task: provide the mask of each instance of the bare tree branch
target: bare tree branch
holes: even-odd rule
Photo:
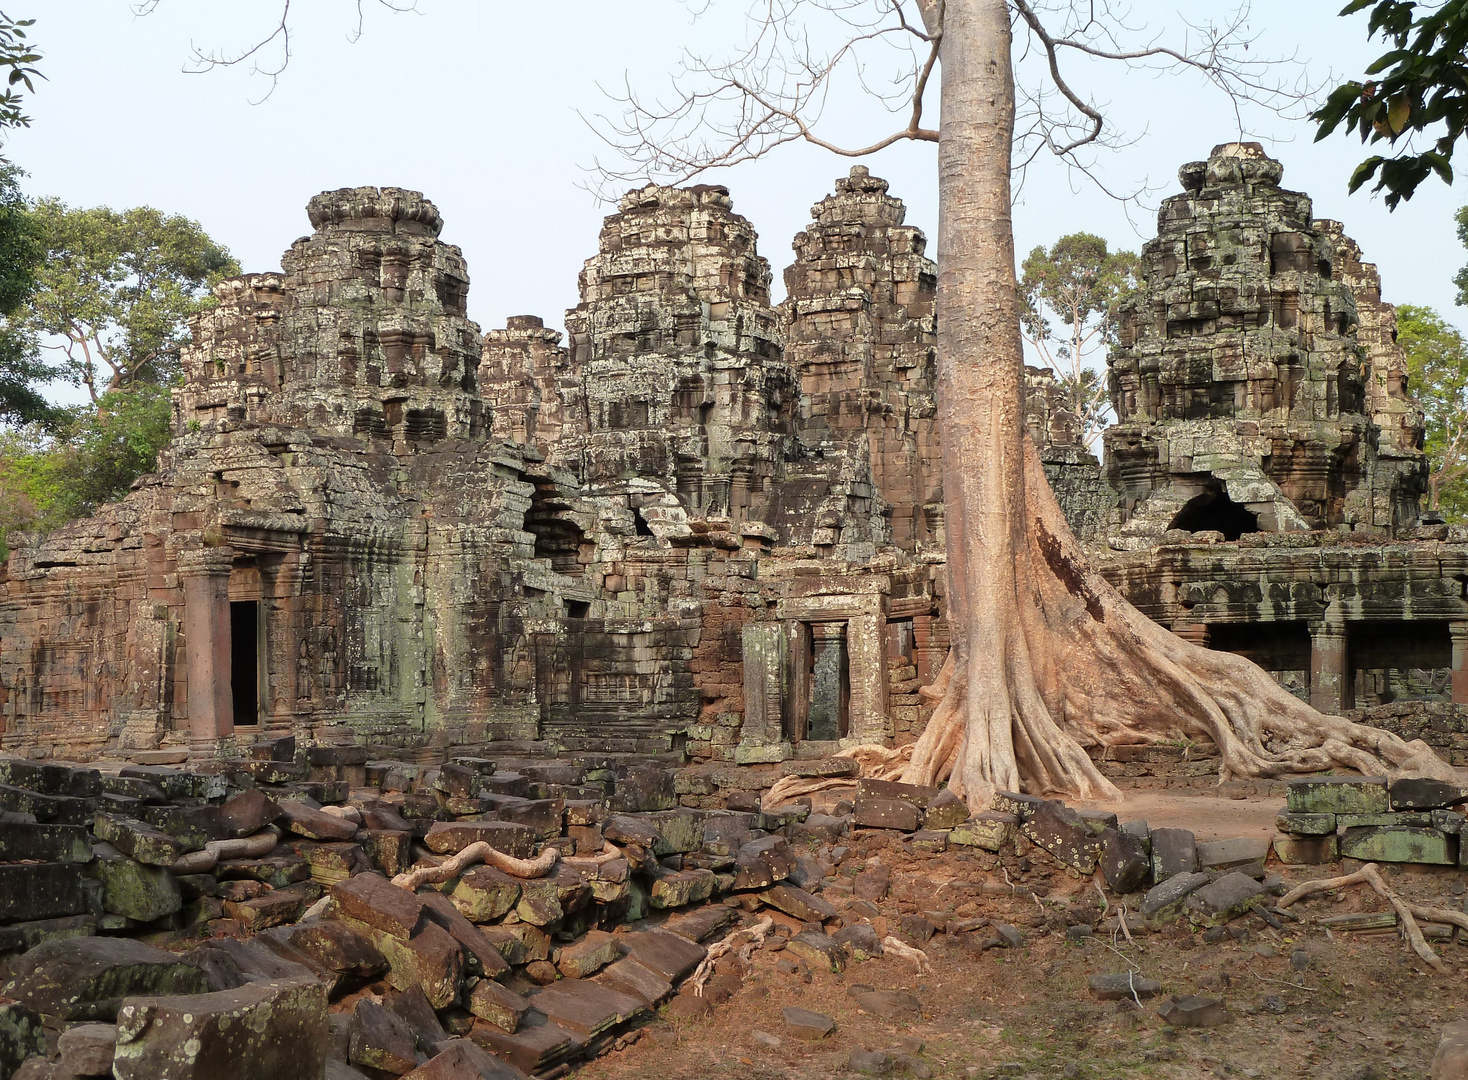
[[[605,198],[639,182],[684,183],[707,171],[756,159],[787,143],[804,142],[846,157],[865,156],[902,141],[936,141],[938,132],[922,124],[926,96],[941,50],[943,0],[753,0],[747,11],[748,45],[731,59],[718,61],[688,51],[664,94],[650,97],[627,81],[608,97],[620,107],[620,115],[583,117],[621,161],[617,164],[595,163],[593,191]],[[1118,191],[1101,179],[1087,148],[1114,149],[1133,143],[1109,120],[1102,105],[1079,90],[1064,61],[1067,53],[1081,61],[1113,61],[1153,73],[1194,72],[1216,87],[1232,105],[1240,139],[1247,137],[1246,105],[1285,115],[1308,112],[1312,91],[1297,71],[1292,83],[1284,69],[1297,66],[1293,57],[1277,59],[1259,56],[1246,2],[1219,21],[1183,22],[1179,40],[1168,41],[1130,25],[1112,0],[1010,0],[1018,32],[1016,55],[1018,115],[1014,155],[1017,190],[1042,149],[1059,158],[1113,199],[1132,204],[1149,189]],[[862,146],[828,135],[822,117],[832,94],[860,90],[890,113],[907,113],[907,124]],[[868,78],[884,49],[898,54],[903,65],[883,89]],[[701,15],[709,0],[692,12]]]
[[[292,10],[293,0],[280,0],[279,14],[270,33],[242,50],[233,53],[218,49],[206,50],[191,44],[191,58],[183,69],[186,74],[202,74],[218,68],[234,67],[249,62],[249,74],[263,76],[269,80],[269,89],[251,104],[261,104],[272,95],[291,60]],[[363,34],[366,0],[352,0],[356,14],[356,27],[346,35],[349,42],[355,44]],[[376,0],[377,4],[395,14],[417,12],[416,0]],[[135,15],[141,17],[153,14],[164,0],[137,0],[132,9]]]

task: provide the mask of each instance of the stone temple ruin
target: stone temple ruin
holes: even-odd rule
[[[581,1062],[615,1050],[638,1051],[648,1076],[674,1055],[707,1072],[696,1040],[676,1044],[658,1016],[698,1020],[755,982],[736,1023],[721,1018],[717,1059],[823,1075],[958,1075],[923,1034],[1010,1052],[997,1021],[1006,998],[1039,998],[1047,1049],[1060,1040],[1085,1056],[1119,1039],[1098,1010],[1084,1015],[1054,987],[1083,969],[1091,1001],[1157,1012],[1175,1038],[1186,1027],[1215,1028],[1248,1008],[1252,1024],[1234,1042],[1278,1045],[1354,1009],[1347,981],[1300,1005],[1349,968],[1369,995],[1363,1015],[1394,994],[1331,937],[1407,929],[1417,960],[1440,975],[1467,934],[1468,786],[1415,777],[1310,776],[1244,783],[1249,791],[1284,798],[1272,836],[1213,837],[1112,812],[998,791],[988,808],[970,807],[951,791],[865,777],[833,750],[913,739],[927,718],[917,690],[943,661],[943,517],[934,408],[934,267],[900,202],[862,168],[839,182],[795,241],[786,301],[771,305],[769,268],[722,187],[647,188],[626,195],[585,267],[566,342],[534,316],[484,334],[464,315],[469,276],[421,195],[366,187],[317,195],[281,273],[231,280],[195,324],[166,456],[123,501],[49,536],[18,541],[0,605],[0,1080],[560,1080]],[[1122,315],[1104,467],[1082,445],[1062,394],[1042,371],[1028,371],[1027,425],[1076,535],[1126,594],[1177,633],[1254,659],[1323,708],[1362,712],[1465,763],[1468,528],[1423,522],[1422,418],[1406,385],[1388,306],[1372,266],[1334,222],[1313,221],[1308,198],[1281,189],[1279,164],[1236,144],[1181,170],[1185,193],[1166,201],[1141,288]],[[1122,787],[1211,785],[1218,753],[1205,746],[1094,746],[1099,767]],[[1409,969],[1404,1008],[1452,1007],[1461,981]],[[1323,914],[1351,881],[1368,884],[1391,910]],[[994,989],[959,1015],[937,994],[943,984]],[[1439,1045],[1468,1058],[1468,1020],[1449,1024]],[[1144,972],[1116,947],[1153,934]],[[1232,984],[1215,950],[1240,945]]]
[[[917,693],[947,652],[942,603],[943,508],[935,412],[935,265],[887,184],[858,166],[816,205],[785,272],[786,300],[771,304],[771,270],[723,187],[648,187],[628,193],[605,223],[562,336],[530,315],[483,334],[465,315],[468,269],[427,198],[395,188],[323,192],[307,208],[314,232],[291,245],[280,272],[225,281],[185,351],[174,443],[125,500],[48,536],[19,537],[6,568],[0,614],[0,747],[13,753],[81,759],[169,749],[207,758],[291,734],[317,745],[360,743],[416,754],[494,743],[523,752],[671,753],[695,761],[754,763],[822,757],[841,745],[912,741],[928,715]],[[1109,375],[1118,423],[1105,434],[1105,465],[1087,452],[1051,378],[1029,370],[1028,422],[1064,511],[1105,572],[1143,611],[1191,640],[1248,655],[1319,707],[1411,727],[1458,764],[1468,759],[1455,704],[1468,701],[1468,530],[1422,520],[1422,427],[1375,269],[1335,222],[1312,219],[1309,197],[1279,187],[1282,168],[1251,144],[1230,144],[1180,171],[1184,192],[1167,200],[1143,253],[1144,283],[1124,312]]]

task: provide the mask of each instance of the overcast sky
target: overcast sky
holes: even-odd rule
[[[681,0],[558,0],[557,4],[419,0],[417,13],[392,14],[366,0],[363,35],[353,44],[354,0],[315,0],[295,5],[292,61],[267,99],[268,82],[242,68],[185,74],[192,46],[237,50],[270,33],[279,0],[163,0],[155,13],[139,18],[126,0],[12,0],[7,14],[38,19],[32,31],[47,79],[27,104],[34,126],[11,136],[5,153],[28,172],[26,191],[80,205],[149,206],[194,217],[249,270],[279,269],[280,252],[309,229],[304,204],[318,190],[355,185],[396,185],[422,190],[446,219],[443,238],[464,248],[471,272],[470,314],[486,328],[503,325],[508,315],[530,313],[559,328],[607,209],[580,187],[602,146],[580,115],[610,109],[597,85],[660,88],[686,46],[714,53],[743,39],[745,0],[716,0],[697,21]],[[1346,179],[1363,154],[1358,141],[1338,136],[1317,145],[1310,124],[1256,111],[1247,120],[1285,167],[1284,185],[1312,194],[1317,216],[1339,218],[1381,269],[1388,301],[1427,303],[1462,325],[1450,278],[1468,258],[1455,236],[1452,214],[1468,195],[1432,181],[1394,214],[1369,194],[1346,195]],[[1176,169],[1240,132],[1228,102],[1195,78],[1104,67],[1073,69],[1076,86],[1096,100],[1136,144],[1098,159],[1098,173],[1114,191],[1153,184],[1155,200],[1177,190]],[[711,179],[729,186],[737,211],[752,219],[777,278],[790,260],[790,240],[850,163],[815,149],[793,147]],[[1294,56],[1315,82],[1358,73],[1382,47],[1364,41],[1364,17],[1338,18],[1342,0],[1267,0],[1252,17],[1253,55]],[[1018,251],[1082,229],[1133,249],[1156,231],[1153,210],[1127,210],[1085,180],[1047,163],[1029,176],[1015,211]],[[866,161],[909,206],[909,220],[933,234],[937,222],[935,146],[905,143]],[[1206,6],[1137,0],[1130,22],[1176,38],[1184,13]],[[870,133],[885,120],[866,100],[842,99],[828,113],[842,134]]]

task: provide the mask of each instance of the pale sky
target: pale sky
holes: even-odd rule
[[[34,125],[11,136],[4,152],[29,173],[25,190],[78,205],[149,206],[194,217],[251,271],[278,270],[281,251],[309,229],[303,206],[319,190],[354,185],[395,185],[421,190],[438,205],[446,222],[442,237],[465,251],[471,273],[470,314],[487,330],[515,314],[537,314],[559,329],[607,208],[582,189],[588,167],[605,148],[578,114],[612,109],[597,85],[660,88],[686,46],[717,52],[742,41],[745,0],[715,0],[697,21],[681,0],[559,0],[555,4],[419,0],[416,13],[392,14],[366,0],[364,35],[353,45],[354,0],[297,0],[292,61],[269,98],[256,105],[269,83],[240,68],[185,75],[191,47],[238,49],[269,33],[279,0],[163,0],[155,14],[139,18],[126,0],[11,0],[7,14],[38,19],[32,31],[47,79],[27,103]],[[1316,216],[1338,218],[1382,271],[1386,300],[1429,304],[1463,326],[1450,278],[1468,259],[1455,234],[1452,213],[1468,200],[1468,181],[1456,191],[1431,180],[1394,214],[1369,194],[1346,195],[1346,178],[1364,154],[1357,139],[1338,136],[1313,144],[1314,125],[1255,112],[1250,127],[1285,166],[1284,185],[1313,195]],[[1107,65],[1072,68],[1074,85],[1100,102],[1136,144],[1099,158],[1098,173],[1118,191],[1151,182],[1155,199],[1177,192],[1176,169],[1239,134],[1227,101],[1193,77],[1153,74]],[[778,280],[811,207],[852,164],[814,148],[788,147],[765,159],[704,180],[728,185],[737,211],[752,219]],[[1155,232],[1154,210],[1126,210],[1087,181],[1044,162],[1026,182],[1015,212],[1018,252],[1082,229],[1134,250]],[[1359,72],[1383,48],[1364,39],[1364,17],[1337,18],[1342,0],[1263,0],[1251,21],[1256,55],[1296,56],[1314,81]],[[935,146],[904,143],[865,161],[909,207],[908,220],[933,235],[937,222]],[[1136,1],[1130,22],[1165,34],[1214,4]],[[892,122],[863,100],[844,99],[829,110],[840,131],[858,138]]]

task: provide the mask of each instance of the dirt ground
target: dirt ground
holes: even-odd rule
[[[1018,928],[1025,939],[1022,948],[982,947],[995,936],[990,928],[934,936],[926,946],[932,969],[919,975],[912,962],[889,956],[851,963],[842,974],[812,971],[785,950],[758,949],[746,966],[722,962],[713,989],[740,987],[701,1018],[682,1018],[670,1007],[631,1044],[579,1069],[585,1080],[637,1078],[759,1080],[853,1076],[847,1060],[852,1047],[901,1052],[901,1039],[920,1040],[919,1060],[938,1078],[1058,1078],[1329,1077],[1335,1080],[1426,1078],[1442,1024],[1468,1016],[1468,940],[1433,943],[1450,974],[1435,975],[1392,930],[1372,934],[1332,932],[1311,924],[1310,917],[1387,909],[1365,886],[1305,900],[1291,909],[1305,920],[1275,929],[1252,913],[1230,925],[1234,933],[1212,943],[1179,925],[1126,938],[1105,932],[1100,900],[1092,884],[1033,849],[1024,857],[955,850],[941,855],[913,854],[895,834],[863,832],[842,841],[850,850],[835,875],[846,879],[876,859],[893,869],[892,891],[872,921],[879,934],[898,933],[901,916],[924,912],[932,922],[979,916]],[[1194,828],[1202,839],[1273,831],[1274,802],[1139,796],[1117,810],[1123,817]],[[1418,902],[1463,910],[1465,882],[1461,871],[1386,870],[1390,886]],[[1174,1029],[1157,1014],[1158,1003],[1189,993],[1221,998],[1232,1017],[1220,1027]],[[1143,1004],[1094,1000],[1088,989],[1089,975],[1132,970],[1163,984],[1160,996]],[[914,993],[922,1005],[921,1017],[890,1019],[863,1013],[846,991],[857,984]],[[781,1018],[785,1007],[811,1009],[835,1018],[836,1030],[818,1043],[797,1038]],[[1339,873],[1339,867],[1271,867],[1291,884]],[[1094,936],[1068,941],[1067,926],[1095,925]],[[852,922],[860,920],[837,891],[826,893]],[[806,854],[831,859],[830,845],[801,847]],[[1007,879],[1033,895],[1001,895]]]

